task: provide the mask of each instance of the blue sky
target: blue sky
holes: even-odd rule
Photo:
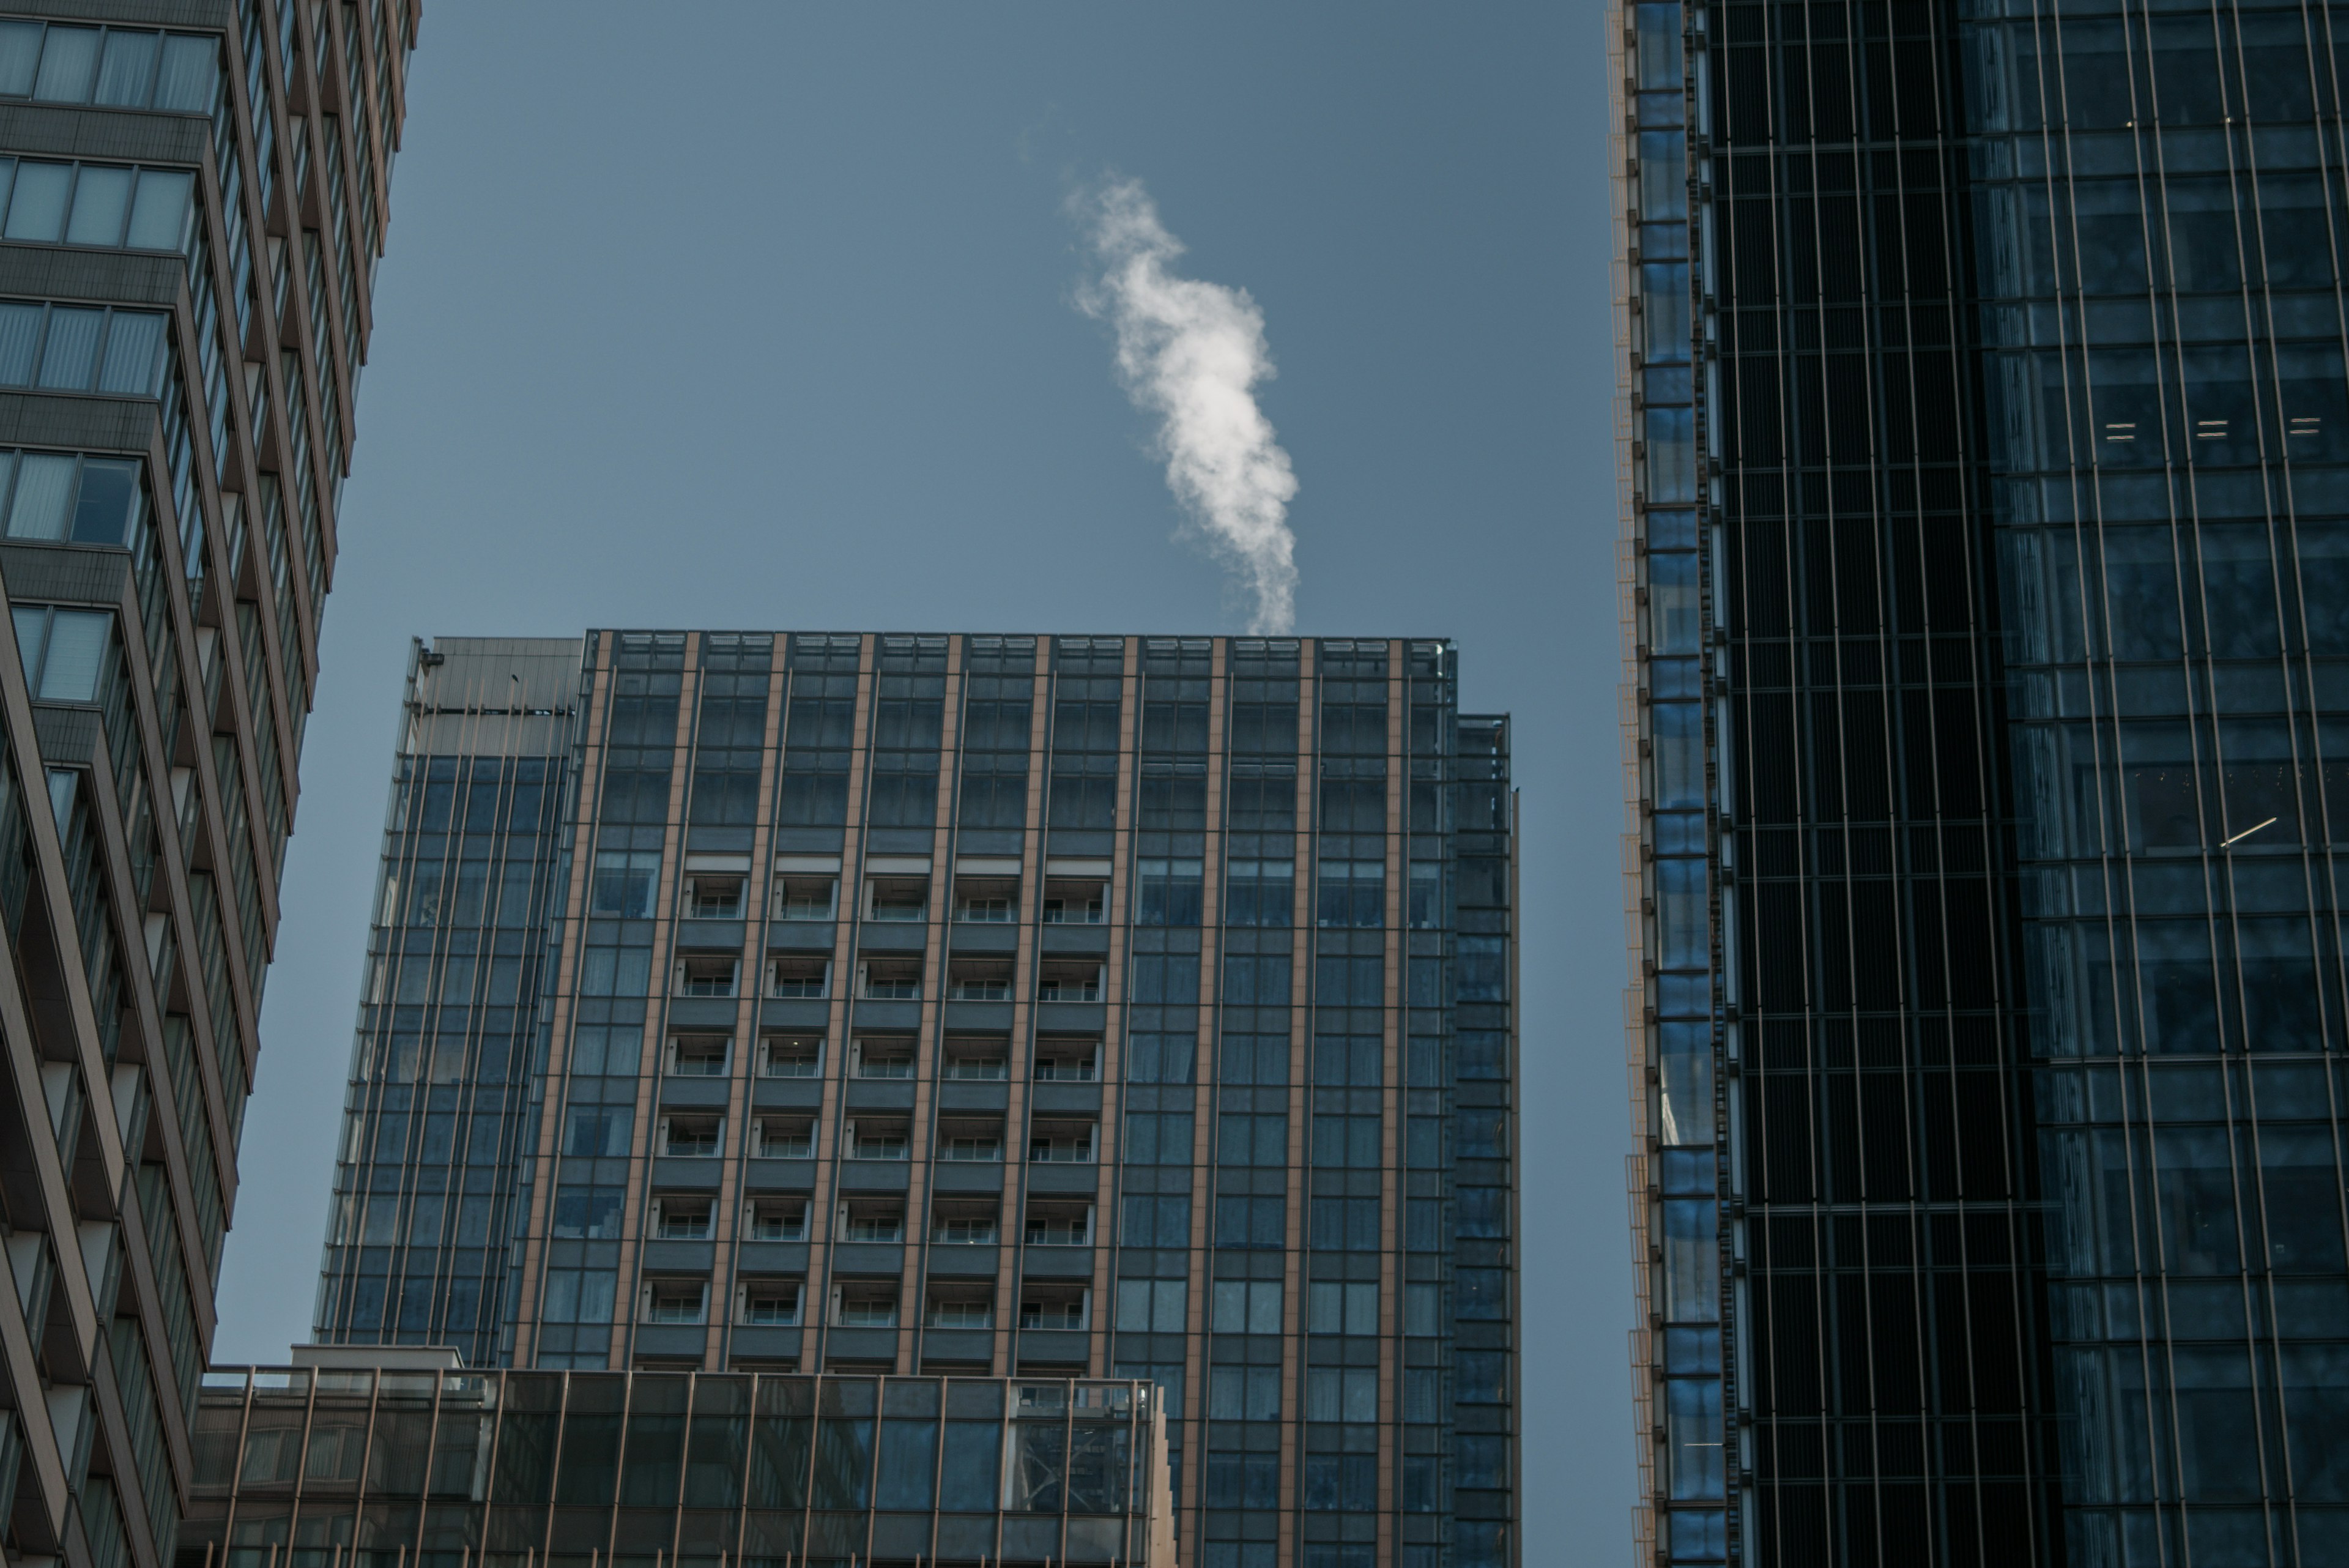
[[[1144,182],[1191,275],[1250,292],[1279,374],[1258,393],[1297,473],[1298,630],[1309,635],[1451,635],[1462,643],[1463,707],[1513,712],[1524,825],[1523,1079],[1526,1478],[1529,1557],[1555,1562],[1557,1541],[1622,1542],[1631,1501],[1621,919],[1603,32],[1597,5],[429,5],[417,53],[303,787],[223,1292],[220,1359],[274,1358],[306,1334],[407,643],[411,635],[567,635],[591,625],[1187,632],[1242,629],[1247,605],[1178,528],[1150,433],[1114,380],[1108,329],[1073,306],[1086,257],[1063,207],[1070,191],[1114,172]]]

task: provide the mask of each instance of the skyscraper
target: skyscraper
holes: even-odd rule
[[[1611,12],[1620,222],[1633,991],[1642,1548],[1662,1563],[2317,1563],[2349,1559],[2349,1386],[2339,1122],[2344,996],[2331,847],[2341,829],[2349,400],[2342,348],[2343,159],[2333,9],[1639,3]]]
[[[556,816],[526,814],[507,752],[485,779],[481,746],[514,705],[551,721],[562,702],[499,696],[517,645],[444,639],[419,657],[316,1327],[325,1343],[471,1345],[512,1367],[1146,1376],[1165,1388],[1184,1560],[1221,1568],[1492,1568],[1516,1561],[1513,809],[1506,720],[1459,713],[1452,645],[1425,641],[595,631],[575,661],[568,790]],[[513,1037],[535,1033],[527,1111],[513,1137]],[[495,1258],[450,1195],[490,1196]]]
[[[410,4],[63,2],[11,5],[0,18],[0,581],[14,635],[0,652],[0,918],[11,962],[0,967],[0,1218],[8,1283],[0,1303],[0,1529],[10,1562],[162,1564],[191,1492],[189,1433],[208,1345],[261,1002],[337,518],[417,8]]]

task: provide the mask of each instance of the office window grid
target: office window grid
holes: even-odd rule
[[[496,1358],[544,1368],[667,1365],[1016,1371],[1117,1366],[1165,1384],[1183,1524],[1208,1562],[1244,1562],[1278,1537],[1340,1563],[1386,1541],[1400,1563],[1489,1568],[1515,1561],[1513,1135],[1447,1140],[1442,1127],[1465,1103],[1512,1123],[1513,1014],[1506,961],[1466,987],[1454,982],[1454,888],[1480,943],[1507,949],[1511,847],[1505,722],[1458,720],[1448,645],[780,636],[758,681],[777,709],[756,819],[709,821],[690,805],[716,768],[749,777],[740,670],[713,634],[595,633],[579,675],[582,792],[554,857],[559,877],[536,1022],[547,1068],[515,1215]],[[1288,883],[1283,920],[1227,927],[1219,917],[1226,859],[1325,859],[1378,868],[1376,903],[1329,929],[1313,924],[1311,879]],[[724,951],[841,976],[824,993],[703,994],[654,980]],[[688,909],[686,884],[740,877],[740,920]],[[1221,1115],[1252,1123],[1247,1164],[1195,1154]],[[662,1070],[685,1038],[730,1040],[719,1072]],[[792,782],[810,756],[835,766],[837,824]],[[1276,1391],[1227,1413],[1206,1396],[1226,1367]],[[978,779],[1018,780],[1023,813],[957,800]],[[1476,1341],[1484,1392],[1452,1389],[1454,1334]],[[1232,753],[1235,670],[1249,682],[1247,755]],[[1454,817],[1474,821],[1471,869],[1453,875]],[[698,1313],[644,1307],[650,1284],[695,1300]],[[750,1291],[802,1302],[792,1314],[741,1309]],[[1409,915],[1409,865],[1442,867]],[[1387,1388],[1386,1417],[1362,1418],[1357,1386]],[[1312,1152],[1317,1113],[1343,1127],[1322,1158]],[[1477,1026],[1455,1038],[1452,1010],[1473,993]],[[1292,1204],[1286,1167],[1300,1161],[1308,1188]],[[915,790],[882,791],[883,757]]]

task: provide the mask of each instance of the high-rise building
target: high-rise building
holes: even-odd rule
[[[1454,649],[1443,641],[596,632],[578,647],[567,691],[542,680],[551,645],[442,639],[417,659],[316,1327],[322,1343],[456,1345],[510,1367],[1150,1378],[1164,1390],[1184,1560],[1217,1568],[1495,1568],[1516,1560],[1513,834],[1506,721],[1458,712]],[[572,733],[565,790],[553,787],[551,724]]]
[[[452,1353],[401,1348],[298,1350],[293,1366],[217,1368],[207,1374],[196,1421],[196,1505],[182,1532],[181,1563],[234,1568],[449,1568],[475,1562],[491,1568],[753,1564],[757,1568],[1065,1563],[1176,1568],[1164,1409],[1149,1382],[962,1376],[459,1369]]]
[[[2344,1006],[2331,813],[2347,809],[2349,381],[2343,366],[2340,36],[2333,7],[1636,3],[1611,10],[1623,324],[1631,903],[1642,1558],[1668,1563],[2313,1563],[2349,1561],[2349,1316],[2340,1147]]]
[[[337,520],[417,7],[409,0],[316,5],[276,0],[61,0],[0,6],[0,582],[14,637],[0,640],[0,916],[10,961],[0,967],[0,1224],[8,1284],[0,1303],[0,1534],[8,1563],[160,1568],[190,1496],[189,1438],[208,1345],[268,959]]]
[[[512,1202],[535,1130],[529,1114],[531,1038],[550,913],[559,916],[556,840],[569,777],[583,643],[576,639],[449,639],[412,653],[388,815],[369,979],[369,1008],[412,1009],[410,1027],[363,1031],[354,1059],[322,1298],[336,1302],[340,1324],[431,1324],[433,1343],[456,1350],[469,1366],[494,1366]],[[404,1244],[396,1280],[378,1265],[393,1244]]]

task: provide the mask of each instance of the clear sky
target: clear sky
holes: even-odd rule
[[[1523,841],[1523,1282],[1527,1560],[1610,1560],[1626,1541],[1632,1493],[1619,736],[1604,39],[1597,5],[674,5],[429,1],[419,42],[323,656],[223,1287],[219,1359],[274,1359],[307,1333],[408,640],[413,635],[574,635],[588,626],[1176,632],[1243,630],[1248,606],[1192,544],[1112,369],[1110,329],[1073,307],[1086,257],[1063,205],[1071,188],[1112,173],[1142,181],[1186,253],[1179,272],[1250,292],[1279,372],[1258,394],[1294,468],[1299,633],[1457,638],[1464,709],[1514,713]]]

